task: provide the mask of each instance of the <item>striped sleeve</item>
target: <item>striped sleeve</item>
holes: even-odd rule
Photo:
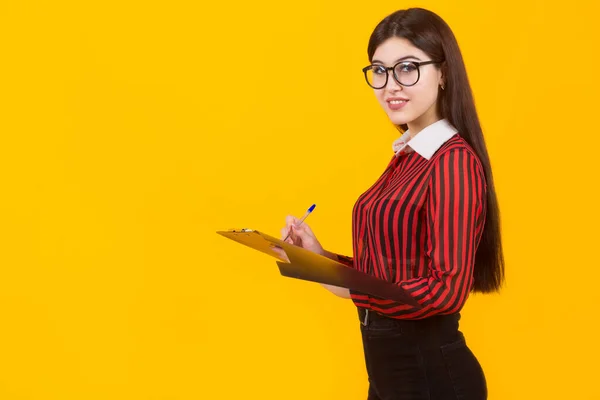
[[[455,148],[443,154],[435,161],[428,186],[429,195],[426,205],[426,220],[427,234],[425,246],[428,263],[428,276],[399,282],[399,285],[406,290],[424,307],[420,310],[403,304],[389,305],[379,312],[402,318],[422,318],[438,314],[449,314],[457,312],[462,308],[472,287],[475,255],[485,222],[486,196],[485,176],[476,156],[465,148]]]
[[[349,267],[353,268],[353,259],[354,258],[343,255],[335,253],[334,254],[336,255],[337,259],[337,261]]]

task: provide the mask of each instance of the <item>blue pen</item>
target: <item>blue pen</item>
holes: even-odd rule
[[[304,221],[312,212],[315,209],[316,205],[316,204],[311,205],[305,214],[296,225],[301,225]],[[291,233],[291,228],[287,235],[283,240],[285,242],[289,237]]]

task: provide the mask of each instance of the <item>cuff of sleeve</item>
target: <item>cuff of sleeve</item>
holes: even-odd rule
[[[338,259],[339,262],[347,266],[352,267],[353,267],[353,258],[342,255],[336,253],[336,255]]]

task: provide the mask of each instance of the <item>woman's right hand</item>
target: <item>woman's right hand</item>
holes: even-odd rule
[[[325,252],[309,225],[304,222],[299,225],[299,219],[293,216],[286,216],[286,226],[281,229],[281,239],[283,240],[290,232],[290,234],[286,242],[290,243],[321,255],[325,255]]]
[[[309,225],[305,223],[299,224],[299,220],[293,216],[286,216],[286,226],[281,229],[281,238],[282,240],[290,234],[286,241],[287,242],[301,247],[329,258],[337,261],[337,256],[323,249]],[[350,298],[350,293],[348,289],[325,284],[320,284],[325,288],[340,297],[348,299]],[[274,248],[275,251],[284,259],[289,262],[289,260],[282,248]]]

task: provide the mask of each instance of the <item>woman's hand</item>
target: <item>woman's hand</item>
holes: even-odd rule
[[[281,239],[288,237],[287,242],[324,256],[325,251],[317,239],[310,226],[305,223],[299,224],[299,219],[293,216],[286,216],[286,226],[281,229]]]
[[[327,256],[327,253],[320,244],[310,227],[306,224],[298,225],[299,219],[293,216],[286,216],[286,226],[281,229],[281,238],[283,241],[287,236],[286,242],[306,249],[319,254]],[[273,251],[277,253],[283,260],[290,262],[284,250],[278,246],[274,246]]]
[[[300,220],[293,216],[286,216],[286,226],[281,229],[281,238],[283,241],[287,236],[286,242],[295,245],[324,256],[337,261],[337,257],[336,255],[325,250],[323,248],[310,227],[307,223],[298,224]],[[348,289],[325,284],[320,284],[325,288],[337,296],[348,299],[351,297]],[[287,255],[284,250],[278,247],[274,247],[273,250],[283,259],[289,262]]]

